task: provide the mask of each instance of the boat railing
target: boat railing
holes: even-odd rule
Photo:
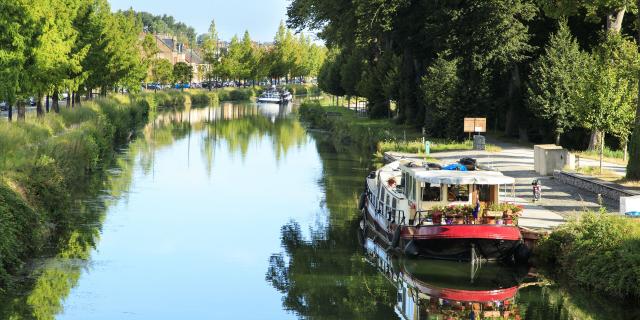
[[[517,226],[517,216],[509,216],[503,217],[502,212],[498,216],[492,215],[490,211],[484,210],[484,212],[479,212],[475,218],[472,214],[464,214],[448,215],[440,212],[437,216],[433,214],[439,210],[427,209],[425,210],[417,210],[413,221],[409,221],[415,226],[442,225],[468,225],[479,224],[502,225]]]
[[[370,202],[374,204],[374,210],[376,215],[385,217],[389,222],[395,223],[402,224],[406,223],[406,216],[405,211],[395,208],[386,205],[384,201],[380,200],[377,200],[377,198],[367,187],[366,194]]]

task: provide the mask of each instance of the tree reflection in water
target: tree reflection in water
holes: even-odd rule
[[[299,223],[292,221],[281,228],[281,243],[284,252],[271,255],[270,265],[266,273],[266,279],[276,289],[283,294],[283,307],[302,318],[335,319],[393,319],[394,291],[393,286],[365,260],[356,236],[358,216],[357,205],[358,192],[362,190],[362,178],[369,168],[366,158],[345,154],[337,154],[330,144],[324,142],[321,136],[314,136],[322,160],[323,170],[322,178],[319,182],[323,189],[324,196],[319,206],[318,224],[310,229],[310,235],[306,240]]]

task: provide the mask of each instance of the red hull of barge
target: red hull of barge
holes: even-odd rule
[[[428,285],[418,281],[412,281],[409,279],[410,283],[416,286],[421,293],[424,293],[430,296],[450,300],[464,302],[473,302],[484,303],[498,301],[502,301],[513,298],[519,290],[517,286],[509,288],[490,290],[479,291],[439,288]]]
[[[366,209],[367,220],[373,221],[373,226],[380,232],[386,235],[387,240],[391,242],[397,227],[400,227],[400,239],[398,249],[404,249],[405,254],[430,258],[461,261],[470,260],[472,256],[471,252],[474,247],[477,255],[488,260],[509,260],[513,258],[517,248],[522,244],[522,237],[518,226],[488,224],[472,225],[437,225],[415,226],[401,226],[393,225],[391,230],[384,228]],[[411,244],[414,249],[407,251],[407,244]]]
[[[444,239],[477,239],[500,240],[520,240],[521,236],[519,228],[515,226],[499,225],[494,225],[489,224],[485,225],[442,225],[416,226],[401,226],[401,238],[408,240],[421,240]]]

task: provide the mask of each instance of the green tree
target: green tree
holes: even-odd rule
[[[286,81],[288,82],[289,76],[295,64],[296,56],[296,48],[293,33],[285,27],[284,23],[281,22],[274,39],[274,47],[271,56],[272,59],[270,75],[278,81],[281,77],[286,77]]]
[[[627,168],[627,178],[634,180],[640,180],[640,90],[636,100],[636,105],[635,120],[629,145],[629,160]],[[640,15],[636,15],[636,24],[640,26]],[[640,30],[639,28],[637,41],[639,48],[640,46]],[[640,7],[640,0],[637,2],[637,6]],[[640,83],[640,76],[638,80]]]
[[[32,37],[35,33],[35,17],[29,6],[22,2],[10,1],[2,1],[0,4],[0,100],[6,100],[9,105],[9,121],[12,120],[13,105],[18,101],[24,98],[27,73],[24,65],[27,60],[28,52],[31,42]]]
[[[156,83],[163,85],[166,85],[172,83],[173,77],[173,67],[170,61],[166,59],[155,59],[152,64],[151,76],[151,80]]]
[[[578,15],[583,15],[587,21],[600,22],[604,16],[606,23],[606,34],[615,34],[621,31],[623,21],[625,13],[629,10],[636,11],[636,6],[635,1],[631,0],[561,0],[557,1],[545,0],[537,0],[538,4],[547,15],[556,18],[561,18]],[[592,131],[588,149],[593,150],[599,147],[605,142],[598,139],[604,135],[600,132]],[[599,37],[599,39],[606,39],[606,37]]]
[[[458,59],[447,59],[446,54],[441,54],[427,69],[427,73],[423,76],[421,85],[423,102],[425,106],[427,116],[425,120],[425,127],[430,136],[439,137],[445,137],[454,134],[457,126],[451,122],[452,117],[450,116],[455,107],[455,96],[458,92],[458,88],[461,82],[457,75]]]
[[[152,69],[154,68],[154,64],[156,59],[156,56],[159,52],[159,48],[158,48],[155,36],[150,34],[145,34],[141,44],[142,48],[143,57],[143,61],[147,69],[147,80],[150,80],[152,75]]]
[[[243,74],[243,69],[242,60],[244,56],[244,50],[243,45],[240,41],[236,34],[234,35],[231,40],[229,44],[227,52],[221,58],[221,62],[220,67],[221,75],[226,78],[236,80],[241,78]]]
[[[184,62],[177,62],[173,67],[173,79],[178,83],[182,84],[186,84],[190,83],[193,77],[193,68],[188,64]]]
[[[215,70],[217,70],[219,66],[219,47],[218,43],[219,41],[218,34],[216,28],[215,22],[216,21],[212,20],[207,34],[204,37],[201,46],[203,57],[204,62],[206,63],[208,68],[207,73],[207,77],[210,83],[210,85],[215,77]],[[208,89],[211,90],[213,86],[211,84]]]
[[[629,115],[632,114],[635,106],[634,101],[638,90],[637,81],[626,76],[629,72],[618,66],[630,63],[620,59],[620,46],[615,37],[610,37],[604,44],[595,51],[591,60],[585,67],[586,80],[578,113],[585,128],[600,133],[600,141],[604,141],[604,135],[608,133],[621,134],[620,126],[630,126]],[[599,147],[600,151],[600,170],[602,170],[602,163],[604,143],[600,143]],[[638,62],[630,62],[634,64]]]
[[[560,21],[557,33],[552,35],[543,55],[532,65],[531,80],[528,87],[527,96],[527,104],[534,114],[553,123],[555,135],[555,144],[560,145],[561,135],[576,124],[577,110],[582,92],[583,73],[588,58],[580,49],[578,43],[573,37],[565,21]]]

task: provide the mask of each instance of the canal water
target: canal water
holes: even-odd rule
[[[374,167],[369,156],[347,146],[336,150],[328,138],[331,133],[307,131],[297,119],[294,106],[260,105],[245,103],[158,113],[142,131],[137,139],[116,156],[96,192],[79,200],[75,214],[78,222],[53,257],[35,259],[32,270],[19,287],[8,290],[0,300],[0,319],[426,319],[640,319],[639,310],[568,286],[562,287],[537,278],[534,271],[495,265],[475,266],[459,263],[409,260],[391,256],[373,239],[360,231],[357,203],[365,175]]]

